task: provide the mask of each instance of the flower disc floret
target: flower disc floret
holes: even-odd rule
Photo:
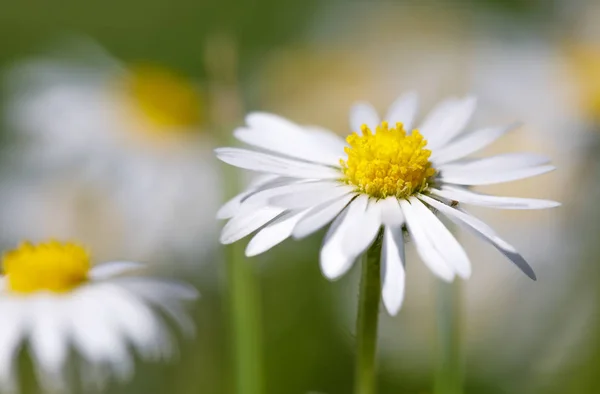
[[[395,127],[390,128],[387,122],[382,122],[373,133],[366,125],[362,125],[362,135],[355,133],[348,136],[346,140],[349,146],[345,148],[348,160],[340,160],[346,183],[355,186],[358,191],[378,199],[394,196],[398,198],[406,198],[427,188],[429,180],[436,172],[429,160],[431,154],[430,150],[425,149],[427,142],[418,130],[414,130],[409,134],[405,131],[402,123],[396,123]]]
[[[84,248],[74,243],[62,243],[55,240],[35,245],[25,242],[15,249],[6,253],[3,258],[3,267],[6,277],[8,290],[18,293],[33,293],[41,291],[48,291],[58,293],[65,293],[87,282],[90,268],[90,257]]]

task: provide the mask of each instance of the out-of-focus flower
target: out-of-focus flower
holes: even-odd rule
[[[471,186],[496,184],[536,176],[553,170],[546,157],[534,154],[517,153],[470,160],[464,158],[486,147],[514,126],[484,128],[461,136],[475,109],[475,98],[445,100],[435,107],[418,128],[410,132],[417,112],[417,96],[410,93],[396,99],[382,121],[373,107],[365,103],[355,104],[350,115],[351,135],[344,141],[333,133],[321,129],[302,127],[274,115],[255,113],[247,116],[247,126],[234,131],[238,140],[270,153],[236,148],[220,148],[216,150],[218,158],[231,165],[273,176],[238,196],[218,213],[221,218],[231,218],[221,233],[221,243],[232,243],[259,229],[249,243],[245,253],[250,256],[264,252],[289,237],[302,238],[333,222],[325,238],[320,255],[321,270],[331,281],[343,275],[376,238],[383,226],[382,266],[383,274],[383,299],[389,313],[396,314],[402,304],[404,293],[404,231],[408,231],[414,240],[420,257],[432,272],[443,280],[452,281],[456,275],[467,279],[471,272],[470,262],[463,248],[433,212],[438,211],[490,243],[534,280],[534,272],[521,255],[483,222],[455,206],[459,203],[502,209],[540,209],[558,206],[553,201],[479,194],[469,190]]]
[[[16,228],[23,228],[23,233],[11,231],[7,242],[15,242],[16,238],[41,239],[58,234],[65,237],[84,235],[83,239],[95,250],[108,243],[112,252],[118,251],[129,258],[145,260],[164,257],[165,252],[189,257],[209,248],[217,228],[212,215],[220,200],[220,182],[212,152],[212,139],[204,130],[206,109],[200,91],[194,84],[172,71],[154,65],[144,64],[127,67],[87,42],[70,58],[66,53],[24,61],[14,66],[5,77],[8,92],[6,114],[10,128],[17,133],[17,145],[10,145],[14,155],[8,155],[6,167],[13,169],[10,177],[5,177],[1,195],[11,208],[22,213],[36,211],[38,219],[51,216],[54,204],[63,204],[65,199],[80,202],[80,209],[75,215],[63,214],[63,218],[75,217],[76,221],[39,224],[29,219],[24,225],[15,224]],[[98,223],[93,217],[93,211],[106,213]]]
[[[578,91],[580,94],[580,104],[584,117],[599,125],[600,123],[600,44],[579,44],[568,47],[568,52],[573,73],[577,82]]]
[[[132,262],[110,262],[92,266],[88,252],[77,244],[52,241],[34,245],[26,242],[4,255],[0,295],[0,309],[3,319],[0,329],[0,381],[3,391],[17,391],[17,374],[15,363],[22,343],[29,343],[41,387],[47,392],[65,392],[69,385],[65,371],[69,358],[69,350],[71,345],[82,358],[77,368],[85,386],[101,387],[112,375],[121,380],[130,379],[134,369],[134,360],[128,346],[133,347],[141,358],[148,361],[166,359],[173,355],[176,349],[166,325],[155,309],[159,310],[178,324],[185,334],[193,335],[194,324],[183,309],[184,303],[198,298],[196,290],[184,284],[140,276],[139,271],[144,265]]]

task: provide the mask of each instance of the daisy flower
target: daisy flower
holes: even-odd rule
[[[71,217],[81,218],[76,222],[47,221],[53,225],[40,225],[39,221],[25,221],[16,225],[22,232],[7,231],[10,236],[4,243],[13,244],[24,238],[45,239],[51,236],[80,237],[95,250],[98,243],[109,244],[111,252],[118,251],[128,258],[150,261],[174,252],[196,262],[199,251],[215,249],[217,245],[210,236],[198,238],[197,234],[216,234],[218,230],[212,213],[220,203],[220,182],[214,158],[212,138],[206,131],[205,104],[202,92],[196,84],[173,70],[151,63],[125,64],[109,55],[103,48],[86,40],[72,40],[59,51],[19,61],[5,72],[5,117],[8,129],[15,134],[3,155],[4,166],[21,169],[19,174],[4,175],[0,200],[7,203],[0,214],[5,217],[16,211],[35,217],[50,217],[64,201],[81,201],[85,211],[62,215],[64,221]],[[90,213],[103,211],[111,207],[112,228],[102,227],[103,220],[88,217]],[[17,215],[13,225],[27,215]],[[122,233],[129,234],[126,245]],[[61,195],[53,201],[50,194]],[[99,232],[98,237],[84,235]],[[205,209],[196,209],[199,202]],[[96,229],[88,229],[90,222]]]
[[[405,279],[404,232],[414,240],[419,256],[435,275],[446,281],[452,281],[455,277],[468,278],[471,273],[471,264],[463,248],[437,216],[438,212],[481,237],[501,252],[529,277],[535,279],[533,270],[518,252],[485,223],[458,207],[458,203],[505,209],[540,209],[558,206],[555,201],[487,195],[471,191],[470,186],[496,184],[535,176],[554,170],[548,159],[537,154],[513,153],[478,159],[464,159],[469,155],[487,146],[516,126],[484,128],[462,135],[476,107],[475,98],[448,99],[436,106],[416,129],[412,129],[417,110],[417,95],[410,93],[398,97],[382,120],[371,105],[361,102],[352,108],[350,115],[351,134],[344,140],[333,133],[316,127],[303,127],[277,116],[264,113],[252,113],[246,119],[247,126],[235,130],[235,137],[257,149],[221,148],[216,150],[217,157],[226,163],[245,169],[267,174],[246,191],[227,203],[218,213],[218,218],[230,218],[221,233],[221,243],[232,243],[258,230],[247,246],[246,255],[251,256],[264,252],[289,237],[304,238],[331,223],[319,254],[322,273],[330,280],[337,279],[349,270],[357,258],[373,243],[382,228],[382,297],[388,312],[393,315],[400,309],[404,296]]]
[[[134,369],[133,355],[129,350],[130,346],[135,349],[140,358],[147,361],[165,359],[173,355],[175,346],[165,324],[155,309],[168,316],[187,334],[193,334],[194,325],[183,309],[183,302],[197,298],[197,292],[188,285],[135,275],[144,265],[132,262],[110,262],[93,266],[86,250],[77,244],[51,241],[35,245],[26,242],[3,256],[3,274],[0,278],[0,313],[3,319],[0,329],[0,386],[10,392],[17,390],[16,363],[20,347],[24,343],[28,343],[41,386],[47,391],[64,392],[68,387],[65,370],[71,347],[82,357],[77,367],[85,385],[101,387],[110,375],[122,380],[130,378]]]

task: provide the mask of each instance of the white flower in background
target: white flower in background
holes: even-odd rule
[[[446,281],[452,281],[456,275],[467,279],[471,273],[470,262],[463,248],[434,213],[439,211],[453,221],[472,231],[495,247],[531,278],[535,279],[534,272],[521,255],[484,223],[456,206],[457,202],[503,209],[542,209],[560,205],[553,201],[480,194],[469,190],[469,186],[493,184],[531,177],[554,170],[546,158],[536,154],[514,153],[479,159],[463,159],[488,145],[514,127],[495,127],[480,129],[465,135],[460,135],[474,112],[476,103],[473,98],[445,100],[435,107],[418,128],[410,132],[417,110],[417,96],[410,93],[396,99],[382,121],[372,106],[364,103],[355,105],[350,114],[352,133],[345,142],[335,134],[313,127],[302,127],[275,115],[255,113],[246,117],[247,126],[234,131],[238,139],[259,149],[219,148],[215,152],[222,161],[238,167],[269,174],[252,187],[229,202],[218,213],[219,218],[231,218],[222,231],[221,243],[229,244],[259,230],[247,245],[246,254],[252,256],[265,251],[289,237],[302,238],[333,222],[326,235],[320,254],[320,263],[323,274],[332,281],[344,274],[375,239],[383,226],[382,268],[383,272],[383,299],[388,312],[393,315],[400,309],[404,295],[404,230],[411,234],[421,258],[434,274]]]
[[[168,316],[189,336],[195,331],[193,323],[183,309],[184,303],[198,298],[196,290],[184,284],[135,275],[144,265],[131,262],[111,262],[92,266],[87,252],[77,244],[51,241],[35,245],[25,243],[4,255],[0,295],[0,312],[2,319],[0,326],[0,384],[4,392],[17,390],[16,360],[22,344],[28,342],[41,386],[45,391],[64,392],[68,386],[65,371],[71,346],[80,355],[82,361],[76,366],[85,386],[100,387],[112,376],[122,380],[130,379],[134,369],[134,357],[128,346],[132,346],[143,360],[154,361],[170,358],[176,350],[171,335],[156,309]]]
[[[17,134],[4,154],[5,168],[12,168],[4,176],[0,200],[8,202],[1,213],[3,219],[17,211],[25,214],[15,218],[30,216],[41,218],[52,216],[55,204],[64,205],[65,199],[80,201],[81,212],[65,213],[62,218],[79,218],[69,223],[48,221],[42,225],[35,221],[28,221],[22,225],[11,223],[24,232],[5,231],[11,236],[4,243],[13,243],[22,238],[44,239],[50,236],[74,237],[95,232],[94,236],[83,239],[95,250],[98,243],[109,244],[108,250],[122,253],[129,258],[141,260],[164,257],[164,253],[176,253],[195,260],[198,253],[216,243],[210,235],[218,232],[212,213],[220,203],[220,182],[212,150],[212,138],[203,130],[205,105],[197,88],[190,81],[167,69],[152,65],[135,65],[127,67],[104,53],[100,48],[86,42],[71,53],[64,51],[56,55],[31,59],[16,64],[4,75],[7,89],[5,112],[9,128]],[[104,211],[108,207],[114,210],[100,221],[88,217],[89,212]],[[112,226],[103,227],[100,223],[109,219]],[[125,246],[122,234],[128,234]],[[28,195],[18,194],[26,189]],[[51,195],[59,196],[55,202]]]

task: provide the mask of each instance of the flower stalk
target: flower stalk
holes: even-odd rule
[[[442,281],[438,281],[436,300],[436,349],[437,355],[436,360],[434,380],[434,394],[463,394],[464,370],[464,362],[462,348],[462,310],[461,306],[462,290],[462,284],[459,280],[452,283],[447,283]]]
[[[380,233],[376,240],[369,248],[362,260],[362,273],[359,294],[359,301],[357,323],[357,347],[355,377],[355,394],[376,394],[376,358],[378,323],[379,307],[381,295],[381,264],[380,260],[382,241],[382,234]]]

